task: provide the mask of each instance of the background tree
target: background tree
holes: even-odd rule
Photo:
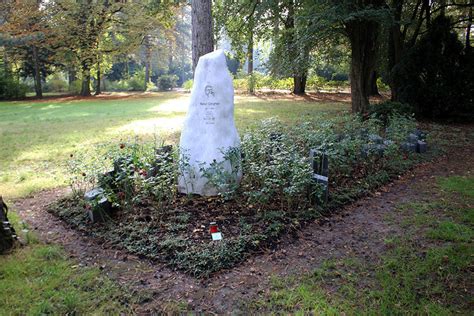
[[[200,56],[204,55],[214,50],[214,45],[212,21],[211,4],[211,0],[192,0],[192,10],[191,14],[192,18],[192,50],[193,72],[194,72]]]
[[[51,39],[54,38],[51,27],[48,23],[48,4],[42,4],[41,1],[31,0],[18,2],[4,2],[2,9],[5,13],[5,22],[0,29],[4,39],[4,42],[8,48],[5,52],[11,52],[4,55],[11,55],[11,62],[16,59],[18,62],[24,64],[21,67],[23,76],[33,75],[34,81],[36,97],[41,98],[43,95],[42,82],[48,72],[52,53],[51,48]],[[45,7],[40,8],[41,4]]]

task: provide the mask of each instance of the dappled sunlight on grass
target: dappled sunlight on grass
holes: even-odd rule
[[[180,116],[174,117],[169,118],[163,117],[145,120],[137,120],[117,128],[109,128],[108,133],[114,134],[122,132],[130,132],[141,135],[146,134],[158,134],[164,131],[181,130],[184,120],[184,115]]]
[[[150,112],[169,113],[176,113],[185,114],[187,111],[189,103],[189,96],[184,96],[169,100],[168,100],[153,107],[147,110]]]

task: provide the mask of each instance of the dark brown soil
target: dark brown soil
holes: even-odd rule
[[[67,193],[65,189],[41,192],[32,197],[16,201],[15,208],[45,242],[61,244],[71,256],[85,266],[99,266],[113,279],[133,290],[148,292],[153,298],[137,307],[137,312],[142,314],[169,309],[173,302],[184,302],[191,311],[223,314],[241,311],[245,303],[256,298],[269,290],[269,283],[272,276],[297,275],[312,271],[328,258],[342,258],[350,255],[369,261],[377,260],[386,249],[385,239],[403,233],[398,222],[386,219],[398,204],[410,201],[429,201],[432,197],[430,187],[436,186],[436,176],[473,175],[474,167],[474,143],[472,142],[473,126],[459,128],[459,137],[467,140],[464,145],[453,148],[447,156],[441,157],[436,162],[422,165],[375,192],[371,195],[343,208],[329,217],[320,219],[308,225],[298,233],[298,238],[288,236],[282,240],[276,249],[251,258],[233,269],[222,271],[205,280],[196,279],[186,274],[174,271],[160,264],[137,258],[124,251],[115,249],[106,244],[99,244],[93,239],[71,229],[46,211],[46,205]]]

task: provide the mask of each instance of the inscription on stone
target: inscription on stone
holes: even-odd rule
[[[203,115],[203,120],[206,125],[214,125],[216,122],[216,108],[221,104],[218,102],[200,102],[200,105],[204,108]]]

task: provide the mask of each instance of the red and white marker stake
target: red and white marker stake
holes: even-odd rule
[[[222,234],[223,233],[219,232],[218,224],[217,226],[216,222],[211,222],[210,225],[210,232],[213,241],[222,240]]]

